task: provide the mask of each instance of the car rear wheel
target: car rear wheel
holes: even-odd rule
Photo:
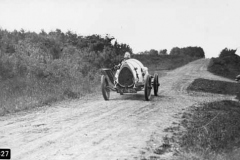
[[[146,79],[144,88],[145,100],[148,101],[150,100],[151,96],[151,88],[152,90],[151,81],[151,77],[148,75]]]
[[[105,100],[109,100],[110,94],[110,89],[108,88],[109,86],[107,79],[105,75],[102,75],[101,78],[101,88],[103,97]]]
[[[153,83],[154,91],[154,95],[157,96],[158,94],[158,90],[160,85],[159,82],[158,78],[158,74],[154,74],[154,79]]]

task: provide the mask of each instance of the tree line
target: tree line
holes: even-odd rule
[[[193,47],[189,46],[189,47],[180,48],[178,47],[174,47],[171,49],[169,54],[167,53],[167,49],[162,49],[158,51],[154,49],[149,50],[149,51],[147,50],[143,52],[139,52],[138,54],[143,55],[150,55],[154,56],[159,55],[164,55],[181,56],[187,56],[200,58],[204,58],[205,56],[204,50],[200,47]]]

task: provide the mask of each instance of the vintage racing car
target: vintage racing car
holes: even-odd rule
[[[115,65],[114,69],[105,68],[101,69],[102,74],[101,79],[101,86],[102,94],[105,100],[109,100],[110,96],[110,91],[114,91],[121,94],[122,95],[125,93],[136,93],[139,91],[143,91],[144,89],[145,100],[149,101],[151,96],[151,90],[153,87],[155,97],[156,96],[158,95],[159,82],[158,78],[158,74],[154,74],[153,76],[148,73],[148,68],[143,66],[143,64],[139,61],[135,59],[131,58],[130,59],[124,60],[116,67]]]

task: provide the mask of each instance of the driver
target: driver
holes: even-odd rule
[[[124,57],[120,62],[120,63],[113,68],[116,70],[120,69],[121,66],[123,62],[127,61],[126,60],[131,58],[131,56],[129,52],[125,52]]]
[[[128,52],[126,52],[124,56],[124,60],[130,59],[131,57],[130,53]]]

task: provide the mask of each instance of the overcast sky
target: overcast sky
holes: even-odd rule
[[[29,31],[40,32],[41,28],[48,32],[57,28],[65,32],[69,30],[81,35],[99,34],[102,35],[109,34],[117,39],[121,43],[128,43],[132,48],[134,53],[147,50],[154,49],[158,50],[163,49],[168,49],[168,53],[172,47],[176,47],[199,46],[203,48],[207,57],[213,57],[218,56],[219,52],[226,47],[233,49],[240,47],[240,0],[0,0],[0,27],[10,31],[23,29]]]

